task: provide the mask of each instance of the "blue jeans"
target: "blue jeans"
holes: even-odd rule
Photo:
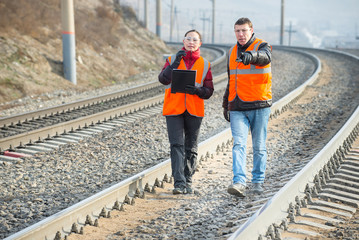
[[[245,111],[230,111],[230,122],[232,134],[234,141],[232,153],[233,161],[233,183],[241,183],[246,185],[246,150],[247,138],[249,129],[251,130],[253,150],[253,160],[252,179],[252,183],[264,183],[267,157],[266,142],[267,132],[267,128],[270,112],[270,107],[260,109]]]

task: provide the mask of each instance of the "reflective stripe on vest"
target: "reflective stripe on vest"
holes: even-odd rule
[[[163,108],[163,115],[168,116],[175,115],[179,115],[187,110],[190,114],[195,116],[202,117],[204,116],[204,100],[200,98],[196,95],[187,94],[183,93],[171,93],[171,83],[166,87]],[[195,86],[202,87],[206,76],[210,67],[210,63],[205,59],[203,57],[199,57],[192,66],[191,70],[196,71],[196,79]],[[183,59],[182,59],[177,69],[187,70],[186,66]],[[174,56],[169,57],[168,61],[169,61],[171,65],[171,59],[175,58],[175,54]]]
[[[269,73],[271,72],[271,68],[266,68],[264,69],[240,69],[230,70],[230,75],[239,74],[262,74]]]
[[[241,62],[236,61],[238,53],[237,54],[238,46],[236,45],[229,50],[228,56],[229,76],[229,90],[228,101],[230,102],[234,100],[237,95],[241,100],[245,102],[266,101],[272,99],[271,86],[271,80],[272,76],[271,71],[271,64],[265,65],[266,66],[245,65]],[[263,40],[257,39],[245,50],[248,51],[257,51]]]

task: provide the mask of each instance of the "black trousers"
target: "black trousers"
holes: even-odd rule
[[[169,140],[170,144],[170,151],[171,159],[172,175],[174,178],[174,188],[182,188],[187,185],[191,185],[192,181],[192,177],[196,169],[197,163],[198,135],[199,137],[200,128],[202,120],[202,117],[198,117],[190,115],[186,110],[183,114],[175,116],[166,116],[166,120]]]

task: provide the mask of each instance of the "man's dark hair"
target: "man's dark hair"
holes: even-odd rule
[[[243,18],[239,18],[235,23],[235,25],[239,25],[248,24],[250,28],[253,28],[253,25],[249,18],[241,17]]]
[[[193,32],[197,33],[199,36],[201,43],[202,41],[202,36],[201,35],[197,30],[193,29],[188,31],[187,31],[184,36],[185,37],[186,37],[188,33]]]

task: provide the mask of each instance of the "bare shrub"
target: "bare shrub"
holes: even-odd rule
[[[15,29],[24,35],[28,35],[37,39],[41,38],[43,31],[43,27],[45,26],[53,30],[58,29],[61,24],[60,6],[57,0],[47,0],[45,4],[41,1],[14,0],[2,0],[0,7],[0,30],[3,31],[10,29]]]
[[[96,51],[101,51],[101,47],[110,45],[115,47],[118,46],[119,38],[118,34],[116,29],[118,28],[120,19],[121,19],[120,14],[111,6],[102,1],[102,6],[97,7],[95,10],[96,15],[83,12],[79,11],[76,16],[76,38],[79,40],[89,44],[93,46]]]
[[[107,19],[111,21],[112,21],[115,25],[120,18],[120,15],[112,9],[107,6],[105,6],[104,5],[96,8],[96,12],[98,17],[101,19]]]
[[[136,14],[133,8],[128,6],[123,6],[121,9],[122,14],[125,19],[136,20],[137,20]]]
[[[119,41],[117,36],[114,31],[116,25],[111,20],[107,19],[100,19],[95,16],[87,15],[89,14],[80,11],[77,15],[78,20],[76,24],[76,39],[80,41],[84,42],[92,46],[96,51],[100,51],[101,47],[110,45],[115,47]]]
[[[10,29],[15,29],[20,33],[24,35],[29,35],[44,44],[51,39],[60,37],[61,23],[61,1],[57,0],[38,1],[18,0],[1,0],[0,5],[0,31],[6,31]],[[97,7],[94,13],[85,12],[84,10],[77,10],[75,13],[75,24],[76,40],[84,42],[92,46],[96,51],[100,51],[101,47],[110,45],[114,47],[118,47],[121,27],[119,23],[122,14],[129,19],[136,19],[135,11],[130,7],[113,4],[109,4],[108,1],[101,0],[102,5]]]
[[[138,72],[138,71],[134,66],[130,66],[128,71],[129,75],[132,75],[130,76],[137,74]]]

